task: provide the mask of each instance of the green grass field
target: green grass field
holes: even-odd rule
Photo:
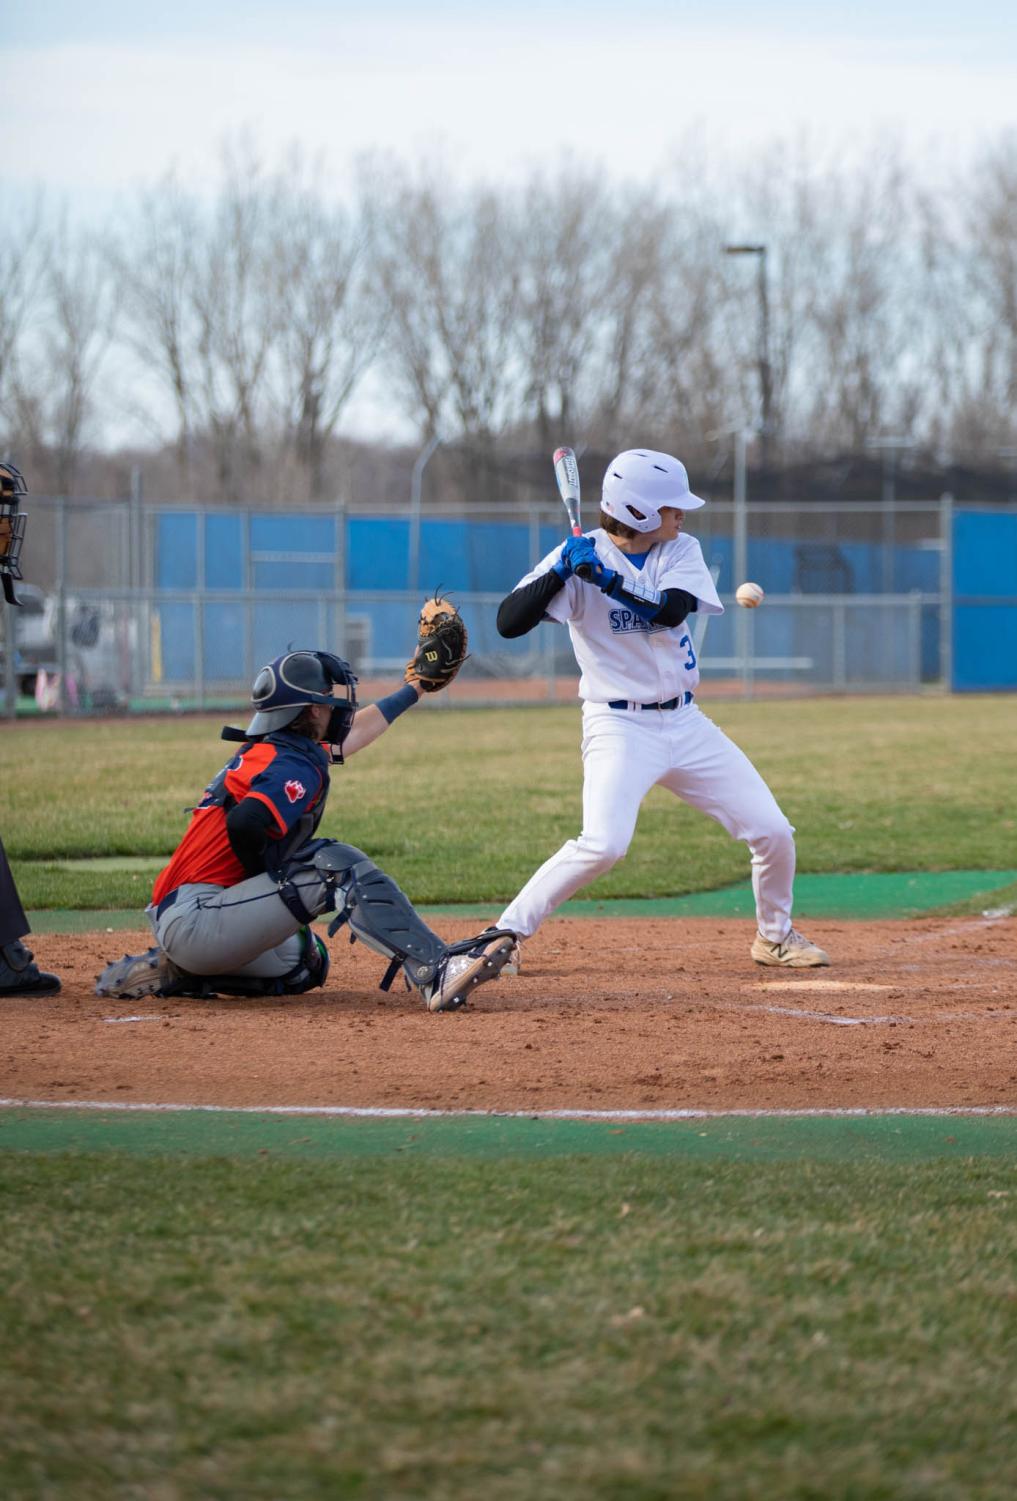
[[[215,1157],[140,1160],[129,1155],[9,1155],[3,1159],[3,1325],[7,1350],[0,1375],[4,1497],[371,1498],[498,1498],[503,1501],[657,1498],[947,1498],[964,1501],[1011,1497],[1015,1448],[1017,1188],[1012,1158],[777,1162],[569,1156],[540,1161],[347,1157],[325,1162]]]
[[[1017,864],[1017,820],[1013,748],[1017,741],[1017,698],[979,696],[959,698],[861,699],[715,704],[707,710],[760,767],[796,829],[801,872],[1011,869]],[[579,830],[581,805],[578,708],[418,711],[398,721],[381,741],[337,770],[322,832],[365,848],[418,902],[506,901],[543,859]],[[229,754],[218,736],[221,718],[78,723],[62,731],[26,725],[0,731],[0,784],[3,788],[3,837],[26,907],[142,907],[154,875],[183,833],[189,808]],[[656,788],[646,800],[628,858],[584,893],[587,898],[674,896],[724,886],[747,876],[747,852],[710,820]],[[148,856],[148,867],[68,870],[53,862],[103,856]]]
[[[708,1122],[600,1132],[556,1131],[554,1149],[522,1151],[518,1131],[480,1141],[478,1123],[357,1124],[246,1116],[244,1127],[191,1115],[187,1125],[126,1112],[86,1129],[78,1112],[0,1112],[0,1493],[6,1501],[230,1501],[234,1499],[419,1501],[1010,1501],[1017,1474],[1017,1120]],[[973,698],[718,704],[709,711],[761,767],[796,828],[804,872],[1013,869],[1017,863],[1014,757],[1017,699]],[[323,831],[362,845],[421,903],[503,899],[579,824],[578,713],[542,710],[418,712],[338,773]],[[186,808],[225,758],[217,718],[0,729],[3,834],[26,906],[143,906],[151,874],[146,866],[66,869],[61,859],[148,855],[153,871],[183,832]],[[671,895],[711,889],[745,877],[745,849],[663,793],[648,798],[629,859],[589,891],[592,897]]]

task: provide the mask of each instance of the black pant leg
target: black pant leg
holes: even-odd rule
[[[30,927],[25,914],[2,842],[0,838],[0,949],[29,933]]]

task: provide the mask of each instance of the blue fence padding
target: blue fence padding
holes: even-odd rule
[[[953,617],[953,688],[958,691],[996,691],[1017,689],[1017,611],[1012,604],[970,603],[970,596],[991,600],[995,597],[1017,599],[1017,514],[967,511],[955,512],[953,539],[953,583],[955,602]]]
[[[204,539],[205,543],[205,586],[210,589],[243,589],[245,581],[245,563],[243,535],[243,522],[240,516],[212,513],[205,517]]]
[[[259,605],[253,617],[253,653],[256,664],[263,664],[291,649],[328,649],[329,639],[323,639],[322,612],[316,599],[309,598],[305,604],[291,600],[274,603],[269,598]]]
[[[198,512],[160,512],[156,519],[155,558],[155,587],[170,589],[192,589],[197,587],[197,564]]]
[[[954,612],[954,689],[958,691],[997,691],[1017,689],[1017,609],[1004,605],[972,606],[958,605]]]
[[[353,517],[347,523],[347,579],[350,590],[405,590],[415,586],[428,592],[440,586],[450,591],[508,592],[531,565],[531,530],[525,525],[443,520],[422,521],[419,538],[418,580],[410,580],[411,529],[408,519]],[[564,538],[548,528],[541,528],[541,544],[545,552]]]
[[[408,521],[389,518],[374,519],[351,517],[347,524],[347,581],[349,589],[369,591],[407,588],[410,530]]]
[[[257,590],[284,592],[305,591],[310,593],[333,592],[336,587],[336,571],[333,559],[329,558],[321,561],[254,561],[251,568],[252,587]]]
[[[153,664],[159,681],[191,681],[195,675],[196,646],[194,612],[189,604],[167,603],[159,606],[161,664]]]
[[[762,583],[770,595],[799,592],[800,586],[797,552],[799,545],[785,538],[751,538],[747,548],[747,577]],[[938,592],[940,560],[939,552],[916,547],[898,546],[894,549],[892,592]],[[850,574],[850,588],[844,592],[868,594],[883,592],[883,548],[877,543],[838,543],[838,553]],[[719,566],[718,590],[730,594],[741,580],[734,578],[734,550],[731,538],[703,538],[703,550],[708,566]],[[811,593],[840,592],[819,583],[800,591]]]
[[[369,623],[369,650],[372,657],[385,658],[397,662],[408,660],[415,646],[417,621],[416,608],[403,601],[384,602],[370,601],[358,601],[355,594],[350,594],[347,604],[349,617],[365,618]]]
[[[321,599],[336,588],[336,517],[270,513],[234,514],[169,511],[156,515],[154,576],[157,589],[240,589],[249,581],[264,597],[254,614],[248,641],[242,613],[223,603],[204,606],[204,675],[207,680],[243,678],[290,645],[334,640],[332,607]],[[953,642],[955,689],[1017,688],[1017,609],[966,603],[964,596],[1017,597],[1017,514],[967,511],[955,513],[953,543],[955,608]],[[434,518],[420,523],[417,589],[505,594],[568,534],[564,516],[559,524],[532,525]],[[409,655],[413,633],[412,611],[403,602],[362,602],[357,594],[410,589],[410,524],[407,518],[348,517],[346,525],[346,580],[349,614],[369,619],[371,656],[397,661]],[[796,592],[804,579],[810,592],[825,593],[822,555],[799,557],[800,544],[786,538],[754,536],[748,543],[747,576],[761,580],[770,596]],[[810,614],[770,608],[756,619],[758,654],[826,658],[832,648]],[[195,620],[190,605],[161,605],[163,677],[184,682],[197,677]],[[852,594],[881,594],[884,584],[885,552],[880,542],[836,545],[830,579],[837,577],[836,562],[846,565]],[[897,545],[893,552],[893,592],[939,592],[941,554],[936,549]],[[497,636],[492,610],[474,611],[473,646],[476,654],[522,660],[544,650],[542,634],[510,643]],[[735,587],[732,538],[712,536],[704,529],[703,548],[708,566],[719,568],[718,590],[729,595]],[[936,679],[940,661],[940,618],[936,607],[925,607],[921,621],[922,679]],[[881,637],[878,616],[871,626],[855,624],[855,643],[860,661],[868,648],[895,662],[902,645]],[[706,657],[735,655],[732,615],[711,623]],[[307,606],[270,602],[278,591],[307,593]],[[566,634],[555,633],[553,651],[568,650]],[[204,551],[204,578],[198,578],[198,558]],[[850,679],[852,645],[849,641],[846,666]],[[249,536],[250,556],[244,556],[244,536]],[[275,562],[261,554],[287,554]],[[875,632],[867,648],[863,636]]]
[[[420,526],[418,580],[409,580],[411,531],[408,519],[351,517],[347,520],[346,583],[352,592],[442,588],[462,592],[508,592],[536,561],[565,539],[566,526],[540,526],[535,557],[530,525],[429,519]],[[333,517],[253,514],[250,519],[250,574],[253,587],[267,590],[332,590],[335,586],[336,523]],[[204,518],[205,579],[197,580],[197,513],[161,513],[158,519],[156,583],[162,588],[242,588],[246,577],[242,519],[236,515],[210,514]],[[798,590],[797,544],[784,538],[753,538],[748,545],[748,576],[762,581],[770,595]],[[896,592],[936,592],[939,584],[939,553],[919,548],[899,546],[894,549],[893,587]],[[851,575],[851,593],[880,593],[883,587],[883,549],[879,543],[843,543],[838,550]],[[733,541],[705,536],[702,543],[708,564],[719,566],[718,588],[730,593],[740,580],[733,578]],[[307,558],[275,561],[256,555],[274,552],[307,554]],[[999,547],[1013,551],[1016,544],[1003,537]],[[1004,569],[1004,562],[996,557],[995,568]],[[818,583],[811,592],[828,592]]]
[[[957,596],[1017,596],[1017,514],[968,511],[958,511],[954,517],[954,591]]]
[[[204,606],[203,616],[205,674],[208,679],[230,680],[243,679],[249,676],[245,640],[246,612],[226,603],[211,603]]]
[[[296,513],[252,513],[250,520],[251,552],[270,552],[305,553],[332,559],[336,550],[336,518],[332,516],[315,516]]]

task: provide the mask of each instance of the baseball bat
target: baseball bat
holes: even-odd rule
[[[570,447],[558,447],[553,456],[554,470],[559,491],[569,519],[572,535],[577,537],[583,535],[580,520],[580,482],[577,459],[574,452]],[[582,564],[576,570],[577,576],[585,579],[590,577],[591,570],[588,565]]]

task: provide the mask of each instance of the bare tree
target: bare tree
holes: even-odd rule
[[[70,493],[75,487],[80,456],[90,420],[95,416],[94,399],[96,380],[114,338],[116,318],[115,285],[101,241],[89,236],[64,235],[51,265],[48,286],[51,314],[43,339],[51,393],[49,435],[55,461],[56,482],[60,493]]]
[[[489,451],[497,433],[519,416],[524,382],[516,350],[519,278],[511,213],[496,192],[483,188],[463,190],[374,162],[367,167],[366,195],[375,270],[389,312],[387,355],[407,408],[427,437],[440,432],[456,436],[478,451]]]
[[[16,436],[18,407],[21,403],[17,373],[19,356],[23,338],[40,312],[51,247],[43,201],[39,196],[26,216],[8,212],[5,218],[10,228],[0,248],[0,413],[8,428],[7,436],[10,441]]]
[[[224,180],[195,256],[190,296],[195,328],[195,362],[201,419],[212,444],[220,493],[230,500],[241,499],[246,482],[263,461],[262,440],[269,355],[279,332],[279,306],[274,294],[272,229],[277,215],[277,185],[266,182],[260,162],[248,150],[236,154],[228,148],[224,157]]]
[[[515,231],[518,245],[519,294],[515,330],[518,355],[526,384],[526,410],[542,448],[587,431],[596,399],[605,305],[609,296],[611,260],[615,224],[609,189],[600,177],[565,161],[552,177],[535,173],[518,194]]]
[[[196,254],[204,228],[197,203],[171,175],[140,197],[135,221],[117,242],[110,241],[110,253],[120,286],[123,310],[122,339],[136,357],[142,379],[151,378],[167,394],[176,422],[175,442],[179,472],[186,492],[191,490],[193,447],[201,421],[196,384],[195,328],[191,298],[196,269]]]
[[[295,157],[281,181],[274,201],[271,256],[277,337],[273,362],[283,425],[283,442],[307,475],[309,494],[316,499],[325,495],[325,458],[327,445],[364,370],[377,356],[386,313],[368,272],[365,227],[356,215],[326,203],[317,184],[305,181],[302,161]]]
[[[657,247],[655,273],[647,283],[638,322],[638,357],[631,382],[632,400],[648,431],[656,432],[681,447],[682,452],[702,458],[712,432],[727,425],[731,403],[731,374],[726,362],[723,337],[724,269],[718,249],[723,234],[715,211],[708,201],[697,198],[671,200],[656,218]]]
[[[135,353],[156,372],[173,405],[177,427],[176,441],[183,479],[190,484],[196,446],[207,442],[213,456],[216,493],[237,500],[261,462],[266,416],[269,354],[279,331],[279,306],[275,291],[272,233],[277,185],[268,181],[258,160],[249,150],[226,147],[223,157],[223,179],[217,196],[209,208],[170,178],[143,200],[139,219],[116,255],[123,286],[128,340]]]
[[[45,268],[38,291],[38,313],[31,327],[22,331],[10,381],[11,401],[19,442],[32,456],[34,464],[48,458],[49,482],[61,495],[73,492],[85,442],[96,418],[96,380],[113,339],[116,313],[113,278],[104,245],[93,236],[70,231],[64,219],[54,229],[47,248]]]
[[[483,456],[491,486],[500,485],[494,455],[507,436],[607,447],[639,438],[695,453],[718,428],[759,422],[767,405],[774,455],[856,448],[887,432],[973,455],[1014,443],[1017,402],[1017,132],[984,147],[959,185],[923,187],[912,164],[885,143],[848,159],[804,143],[771,145],[739,171],[718,167],[696,141],[686,142],[670,176],[649,187],[620,183],[570,161],[531,175],[521,188],[457,184],[454,173],[375,157],[362,165],[361,191],[350,208],[334,202],[298,153],[271,174],[244,144],[225,150],[219,188],[209,201],[168,178],[143,194],[119,238],[102,246],[51,224],[39,205],[0,252],[0,418],[20,445],[47,451],[67,488],[98,408],[111,329],[133,356],[137,400],[169,414],[181,477],[189,493],[210,496],[261,498],[286,487],[317,498],[327,494],[329,455],[358,382],[369,370],[390,380],[393,405],[470,462],[471,483]],[[766,342],[755,266],[723,255],[732,241],[766,245]]]
[[[965,355],[962,392],[955,408],[954,439],[960,451],[969,453],[1017,443],[1017,202],[1017,131],[1010,131],[980,153],[957,196],[961,206],[968,336],[962,344]]]
[[[851,175],[831,174],[820,192],[810,192],[810,217],[815,228],[810,238],[811,266],[802,269],[812,288],[811,333],[804,362],[812,392],[799,389],[799,411],[807,420],[810,440],[826,446],[861,451],[867,442],[885,434],[915,437],[928,377],[920,359],[923,277],[919,215],[911,178],[895,152],[869,156]]]

